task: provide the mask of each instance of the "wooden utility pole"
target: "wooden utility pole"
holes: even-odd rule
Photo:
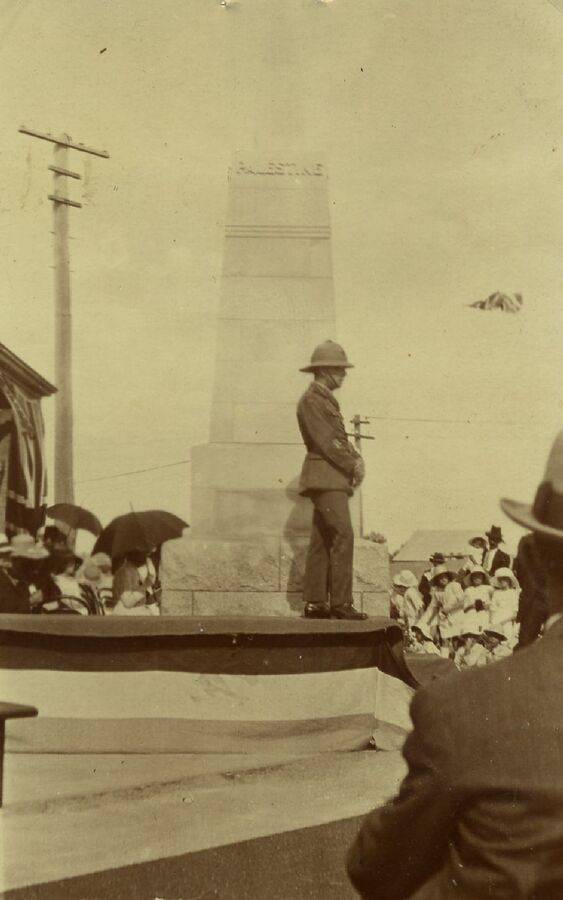
[[[353,437],[356,449],[361,454],[361,440],[374,440],[374,437],[361,432],[361,426],[370,424],[368,418],[362,418],[360,414],[356,414],[350,421],[354,427],[354,431],[351,433],[347,433],[349,437]],[[360,534],[362,537],[364,533],[363,510],[363,499],[361,490],[360,488],[359,495]]]
[[[81,180],[81,175],[68,169],[68,153],[70,149],[109,159],[107,151],[98,151],[75,142],[67,135],[56,137],[21,127],[19,132],[54,144],[54,160],[49,169],[53,174],[53,193],[48,195],[53,204],[54,229],[55,289],[55,383],[58,390],[55,396],[55,451],[54,502],[74,502],[73,449],[72,357],[72,318],[69,249],[69,207],[81,208],[82,204],[65,197],[65,178]]]

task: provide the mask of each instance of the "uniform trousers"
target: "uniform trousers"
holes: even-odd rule
[[[351,522],[348,494],[344,491],[315,491],[308,493],[314,505],[314,511],[310,541],[306,561],[303,597],[305,603],[318,608],[345,609],[352,607],[352,590],[354,535]]]

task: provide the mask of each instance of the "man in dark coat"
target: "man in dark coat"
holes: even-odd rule
[[[314,380],[299,401],[297,412],[298,423],[307,451],[300,478],[300,493],[310,498],[314,506],[312,529],[305,570],[303,595],[305,603],[304,616],[314,618],[365,619],[366,615],[354,609],[352,603],[353,558],[354,537],[349,508],[349,497],[365,476],[362,458],[348,440],[339,406],[333,394],[342,384],[350,365],[341,346],[331,341],[326,341],[314,350],[310,364],[300,371],[314,373]]]
[[[483,558],[482,564],[488,574],[492,577],[499,568],[512,568],[512,558],[499,546],[503,541],[501,527],[493,525],[486,534],[488,541],[488,547],[485,551]]]
[[[520,585],[521,590],[519,599],[518,618],[520,626],[517,650],[527,646],[536,640],[548,616],[548,603],[545,588],[545,581],[542,562],[533,533],[527,534],[520,540],[514,564],[514,571]]]
[[[410,707],[414,728],[403,748],[409,770],[396,798],[367,817],[349,854],[348,869],[351,880],[363,898],[430,900],[491,898],[553,900],[563,897],[563,593],[563,430],[553,446],[545,476],[533,506],[503,499],[502,508],[514,520],[534,531],[546,579],[549,614],[542,640],[505,660],[456,673],[418,690]]]

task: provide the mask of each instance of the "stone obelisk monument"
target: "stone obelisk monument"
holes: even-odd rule
[[[164,546],[162,573],[164,595],[162,612],[179,615],[297,615],[301,613],[301,579],[312,511],[311,503],[297,494],[297,482],[304,454],[295,414],[296,403],[310,377],[299,372],[315,345],[328,338],[336,339],[327,171],[319,157],[254,157],[238,155],[229,172],[229,189],[209,444],[192,448],[192,496],[191,529],[184,538]],[[388,563],[386,546],[358,540],[355,556],[357,603],[369,613],[387,614]],[[359,524],[356,501],[352,507],[357,532]]]

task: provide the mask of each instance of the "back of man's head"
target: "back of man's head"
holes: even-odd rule
[[[546,582],[546,591],[550,614],[563,612],[563,541],[536,534],[534,535]]]

